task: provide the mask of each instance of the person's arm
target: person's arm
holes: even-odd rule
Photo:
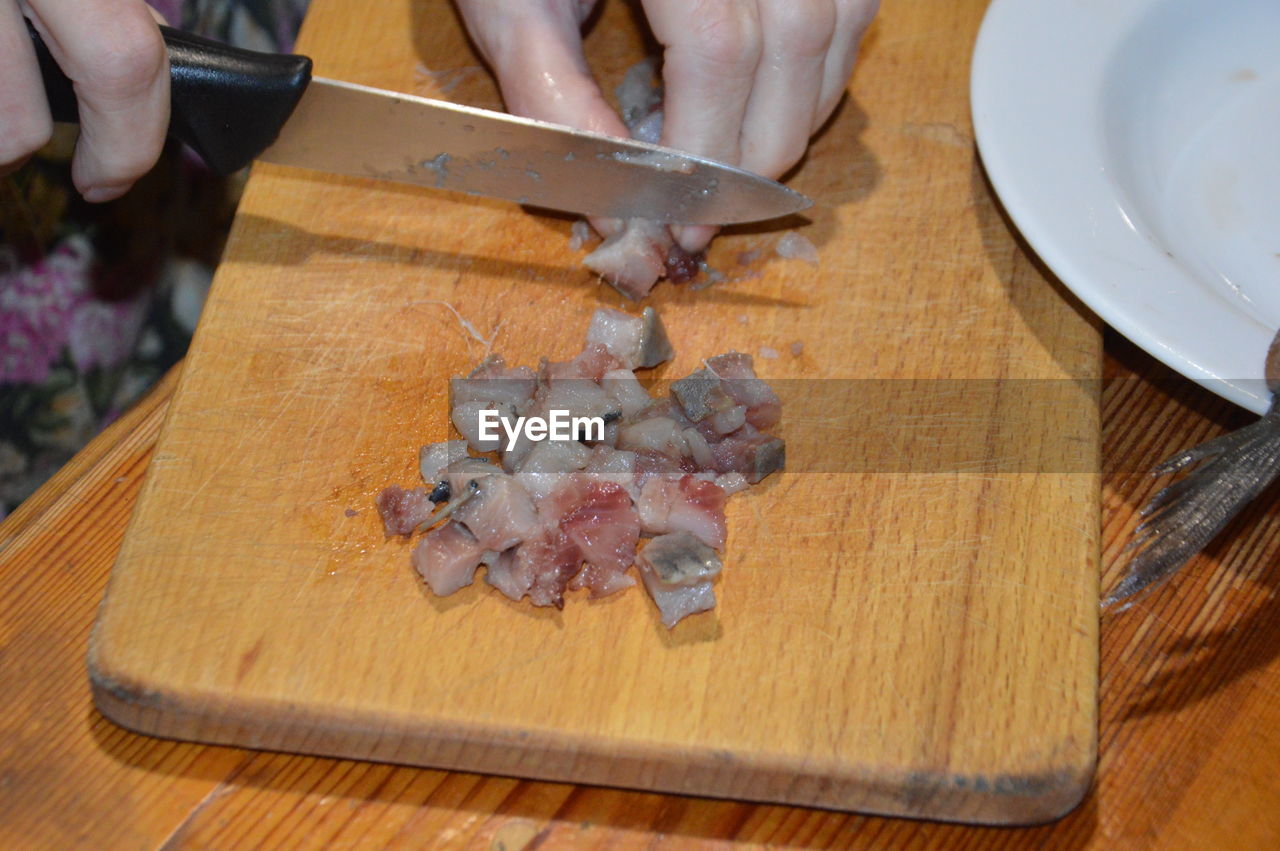
[[[50,139],[52,124],[29,33],[23,18],[29,19],[44,41],[56,62],[73,84],[77,96],[81,128],[72,164],[73,183],[89,202],[116,199],[155,164],[163,146],[169,118],[169,83],[167,54],[152,10],[139,0],[0,0],[0,175],[19,166]]]
[[[664,46],[663,69],[665,92],[662,144],[732,164],[775,179],[802,158],[810,137],[833,112],[852,72],[859,42],[878,7],[878,0],[644,0],[643,7],[656,38]],[[595,5],[595,0],[457,0],[468,29],[496,76],[510,112],[623,137],[627,130],[601,94],[583,55],[580,27]],[[716,229],[699,225],[674,230],[683,248],[695,252],[704,248]]]

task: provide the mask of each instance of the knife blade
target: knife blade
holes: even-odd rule
[[[160,27],[170,56],[171,116],[169,135],[189,145],[216,172],[227,175],[255,159],[325,172],[426,186],[593,216],[648,219],[671,223],[727,224],[771,219],[807,208],[811,200],[778,183],[742,169],[661,146],[612,137],[497,112],[312,76],[310,58],[243,50],[166,27]],[[28,22],[54,120],[75,122],[79,115],[73,88]]]

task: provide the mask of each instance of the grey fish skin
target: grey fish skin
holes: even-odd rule
[[[1178,453],[1156,466],[1152,475],[1166,475],[1203,463],[1185,478],[1159,491],[1141,511],[1144,518],[1128,548],[1138,552],[1128,564],[1125,576],[1102,602],[1104,610],[1119,605],[1122,611],[1170,577],[1213,540],[1229,522],[1280,475],[1280,332],[1269,347],[1264,370],[1272,396],[1269,409],[1257,422]]]

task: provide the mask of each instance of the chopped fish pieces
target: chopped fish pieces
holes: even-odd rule
[[[430,531],[414,549],[411,558],[412,564],[436,595],[447,596],[472,583],[476,569],[480,566],[484,549],[465,527],[450,520],[442,526]]]
[[[674,240],[670,227],[654,221],[634,218],[620,222],[617,229],[583,259],[583,264],[628,299],[639,300],[647,296],[660,279],[665,277],[675,283],[691,281],[702,267],[704,255],[687,252]],[[660,142],[663,123],[663,96],[656,57],[649,57],[628,71],[623,84],[617,90],[620,108],[629,131],[634,139],[654,143]],[[659,159],[654,167],[663,167]]]
[[[703,369],[671,385],[669,395],[656,397],[638,380],[633,370],[655,366],[675,355],[659,316],[648,308],[639,317],[604,307],[593,314],[583,351],[566,361],[543,361],[537,369],[508,366],[499,355],[490,355],[466,377],[453,380],[450,417],[463,438],[431,444],[419,450],[420,483],[408,488],[392,485],[375,499],[388,537],[424,534],[412,550],[411,562],[435,595],[447,596],[470,584],[482,567],[486,583],[511,600],[563,609],[566,592],[585,592],[594,600],[637,585],[634,569],[669,629],[688,616],[715,607],[714,585],[728,537],[727,499],[785,466],[784,442],[767,431],[781,420],[781,401],[766,382],[756,376],[751,356],[734,351],[705,360]],[[551,423],[559,410],[582,420],[564,435],[507,432],[535,419]],[[503,424],[496,439],[481,427],[482,412],[496,411]]]
[[[609,236],[583,259],[583,263],[623,295],[633,300],[643,299],[666,273],[669,255],[673,249],[680,251],[666,225],[645,219],[629,219],[622,224],[621,229]]]
[[[711,580],[721,571],[721,561],[715,550],[687,532],[682,531],[656,537],[648,543],[636,564],[647,589],[658,608],[664,624],[670,628],[685,616],[712,608],[716,604]]]
[[[532,500],[518,481],[509,475],[490,475],[476,480],[478,487],[475,495],[453,513],[454,520],[464,525],[485,549],[500,552],[515,546],[538,531],[539,522]]]
[[[716,551],[688,532],[681,531],[656,537],[647,544],[640,561],[653,570],[658,580],[665,585],[692,585],[711,579],[720,572],[722,564]]]
[[[434,506],[430,499],[430,495],[423,487],[407,490],[394,485],[383,490],[376,499],[376,505],[383,521],[385,534],[389,537],[396,535],[410,536],[417,527],[431,516]]]
[[[607,308],[598,309],[592,317],[587,336],[588,342],[603,344],[610,352],[622,361],[622,366],[629,370],[654,367],[672,357],[674,352],[665,328],[655,310],[647,306],[640,317],[635,317],[620,311]]]

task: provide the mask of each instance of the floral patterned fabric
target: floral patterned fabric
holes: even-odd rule
[[[195,158],[175,144],[167,148],[159,164],[124,198],[102,205],[86,205],[75,192],[68,173],[76,129],[60,126],[53,141],[22,169],[0,181],[0,519],[8,513],[181,358],[190,339],[239,194],[241,178],[220,179],[209,174]],[[173,26],[251,49],[271,51],[290,49],[307,0],[149,0]]]

